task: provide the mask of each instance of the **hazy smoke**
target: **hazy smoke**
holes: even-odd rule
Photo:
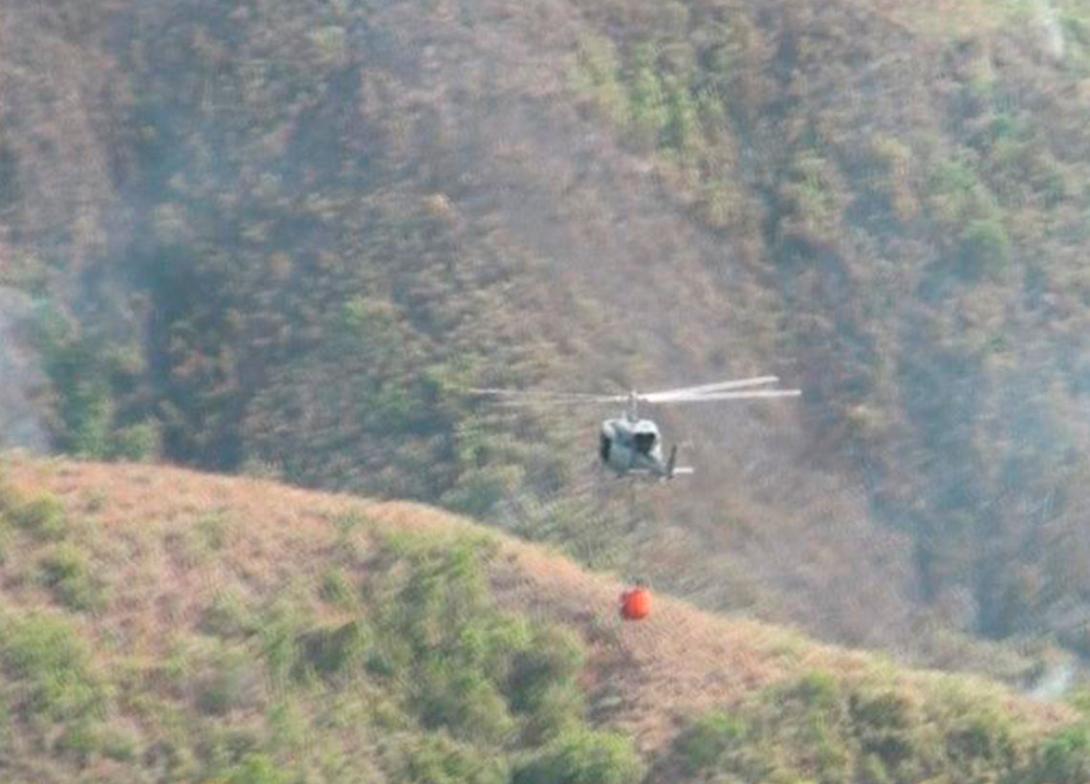
[[[1047,669],[1030,691],[1030,695],[1036,699],[1052,701],[1062,698],[1069,690],[1073,684],[1076,673],[1076,666],[1070,661],[1063,661]]]
[[[44,377],[37,358],[28,348],[20,333],[31,306],[29,298],[16,290],[0,287],[0,447],[19,447],[42,453],[46,452],[49,446],[45,428],[31,401],[34,390],[44,384]]]
[[[1035,5],[1035,14],[1043,34],[1045,49],[1049,55],[1057,60],[1063,60],[1065,53],[1065,42],[1064,33],[1060,22],[1058,13],[1052,5],[1051,0],[1039,0]]]

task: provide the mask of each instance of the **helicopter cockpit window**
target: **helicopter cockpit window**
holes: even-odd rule
[[[653,447],[655,442],[655,433],[638,433],[634,435],[634,441],[636,449],[640,454],[648,455]]]

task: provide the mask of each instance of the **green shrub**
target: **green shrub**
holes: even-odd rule
[[[200,627],[203,632],[226,639],[231,638],[243,638],[257,631],[259,624],[252,611],[241,594],[236,590],[230,589],[217,593],[201,616]]]
[[[357,559],[360,555],[361,546],[356,532],[362,529],[368,522],[366,517],[357,511],[352,511],[336,515],[331,521],[337,533],[337,546],[341,560],[345,562],[351,562]]]
[[[492,754],[477,752],[469,747],[458,744],[442,736],[429,736],[409,749],[403,772],[403,780],[412,784],[506,784],[508,780],[506,765]]]
[[[640,46],[635,53],[632,73],[629,81],[629,129],[633,142],[642,147],[651,148],[657,146],[671,118],[665,89],[655,66],[655,57],[653,49],[648,46]]]
[[[84,717],[67,725],[64,730],[58,738],[54,747],[55,751],[75,758],[81,766],[86,765],[88,761],[99,748],[99,739],[97,733],[97,723]]]
[[[260,637],[262,654],[272,683],[276,688],[283,689],[289,685],[288,681],[291,676],[299,677],[305,669],[300,663],[301,657],[300,636],[312,623],[311,614],[300,606],[293,604],[280,604],[265,613],[259,622],[255,624],[255,630]]]
[[[512,738],[516,728],[502,695],[483,669],[475,668],[438,656],[431,659],[415,673],[411,705],[425,727],[446,729],[459,739],[494,743],[504,743]]]
[[[99,347],[92,345],[91,341],[74,336],[70,328],[54,318],[53,323],[41,325],[46,372],[56,393],[59,425],[57,435],[60,449],[82,457],[105,458],[110,450],[110,434],[114,413],[114,401]]]
[[[576,680],[584,665],[584,651],[581,643],[571,632],[555,627],[547,626],[535,629],[521,640],[512,641],[506,664],[506,674],[502,686],[511,710],[525,719],[523,734],[526,741],[538,743],[551,738],[579,721],[585,708],[583,694]]]
[[[577,683],[558,682],[550,684],[537,698],[533,709],[518,715],[522,722],[522,742],[532,745],[539,745],[550,740],[563,733],[579,727],[582,723],[586,707],[584,694]]]
[[[782,699],[786,701],[795,701],[807,708],[812,708],[820,710],[830,710],[836,706],[841,696],[839,686],[832,676],[823,672],[812,672],[785,686],[776,690]]]
[[[323,575],[319,593],[322,600],[330,604],[350,610],[356,606],[356,592],[354,587],[342,570],[338,568],[332,568]]]
[[[1034,761],[1031,781],[1035,784],[1079,784],[1090,780],[1090,728],[1084,725],[1063,730],[1047,740],[1043,745]]]
[[[148,421],[118,429],[113,435],[113,442],[110,452],[110,456],[116,459],[132,461],[141,461],[152,460],[160,454],[162,447],[162,438],[158,423],[154,421]]]
[[[137,754],[139,742],[137,737],[130,731],[104,727],[97,732],[97,746],[99,751],[108,758],[118,762],[130,762],[134,760]]]
[[[516,769],[512,779],[513,784],[636,784],[642,777],[642,763],[630,740],[622,736],[606,732],[584,730],[568,732],[549,745],[539,754]]]
[[[996,763],[1003,767],[1014,760],[1014,744],[1009,723],[1005,717],[987,712],[962,713],[954,718],[946,732],[946,753],[951,762],[959,766],[974,766],[980,763]]]
[[[698,720],[690,727],[679,735],[674,745],[674,751],[687,771],[692,774],[714,767],[729,750],[737,746],[745,734],[745,723],[738,718],[725,713],[712,713]]]
[[[0,567],[6,563],[13,538],[13,530],[11,525],[3,514],[2,510],[0,510]]]
[[[103,458],[108,456],[111,450],[110,437],[110,427],[114,414],[114,406],[108,385],[103,381],[93,378],[82,381],[76,381],[60,390],[64,403],[62,414],[66,427],[62,440],[63,448],[76,456],[90,458]]]
[[[261,670],[256,667],[253,657],[241,648],[220,653],[211,660],[197,682],[196,704],[200,711],[208,715],[221,716],[237,709],[254,707],[261,702]]]
[[[583,662],[583,652],[576,638],[551,628],[534,629],[530,624],[499,612],[492,602],[483,561],[495,547],[491,540],[460,537],[441,543],[401,537],[388,542],[378,558],[398,563],[401,567],[368,589],[378,607],[375,644],[368,654],[367,668],[373,673],[407,674],[407,707],[427,728],[443,728],[459,739],[503,744],[516,737],[539,742],[578,722],[583,706],[576,679]]]
[[[0,756],[5,755],[7,747],[11,740],[12,727],[11,727],[12,719],[3,686],[3,678],[0,676]]]
[[[387,554],[405,562],[405,573],[400,583],[388,586],[393,596],[381,600],[380,619],[385,631],[404,640],[416,656],[425,658],[441,651],[466,653],[464,630],[467,624],[488,614],[491,609],[486,578],[481,562],[481,546],[473,540],[459,539],[436,543],[404,537],[390,540],[387,545]]]
[[[60,501],[50,496],[43,496],[16,506],[9,511],[9,517],[15,525],[29,532],[37,538],[44,540],[59,540],[67,535],[69,527],[64,508]]]
[[[100,581],[92,576],[86,557],[80,549],[68,544],[60,544],[45,554],[39,562],[42,583],[49,587],[57,601],[69,608],[78,611],[87,611],[101,608],[105,600],[103,587]]]
[[[623,87],[618,78],[620,71],[620,64],[613,44],[608,38],[588,35],[579,42],[578,65],[574,80],[576,89],[592,98],[597,106],[609,121],[619,124],[624,121],[627,108],[627,98]]]
[[[681,152],[692,146],[696,140],[699,129],[699,117],[697,104],[687,83],[679,79],[672,79],[666,82],[666,95],[667,119],[662,132],[662,143],[665,147]]]
[[[203,544],[212,551],[220,551],[229,543],[235,531],[236,527],[233,520],[221,514],[209,514],[198,520],[195,526]]]
[[[8,677],[13,696],[7,704],[17,706],[31,716],[41,716],[56,721],[99,715],[104,705],[104,689],[91,672],[89,651],[70,626],[58,618],[46,615],[31,615],[21,618],[0,618],[0,662]]]
[[[584,664],[584,653],[580,643],[571,632],[555,627],[545,627],[534,630],[525,648],[516,651],[512,657],[505,690],[513,710],[523,712],[537,710],[542,704],[551,688],[558,683],[573,683]]]
[[[1002,224],[995,218],[981,218],[969,222],[961,234],[958,254],[960,269],[966,277],[975,278],[985,275],[993,275],[1005,270],[1009,265],[1011,254],[1010,240]]]
[[[143,348],[136,342],[119,343],[117,335],[81,333],[81,328],[70,323],[57,309],[47,305],[40,311],[36,326],[37,341],[54,397],[55,415],[52,419],[53,431],[57,444],[62,451],[86,458],[139,460],[158,456],[161,446],[158,424],[152,419],[124,427],[117,428],[117,418],[142,410],[145,404],[135,392],[138,383],[149,370],[143,356]]]
[[[354,670],[361,670],[366,660],[371,641],[371,634],[361,621],[352,621],[335,627],[315,629],[300,636],[298,646],[301,652],[296,668],[297,675],[313,672],[325,678],[350,674]]]
[[[905,698],[893,692],[884,692],[874,695],[852,694],[849,700],[850,711],[855,733],[863,752],[871,755],[882,764],[883,769],[895,769],[916,753],[912,729],[917,723]],[[876,764],[872,760],[871,768]]]
[[[678,736],[665,763],[703,780],[756,782],[761,781],[865,782],[869,784],[912,784],[923,780],[956,784],[1013,783],[1037,784],[1076,781],[1088,759],[1086,736],[1077,732],[1057,735],[1037,753],[1029,753],[1031,740],[1015,733],[1009,714],[977,692],[936,691],[919,705],[901,690],[865,688],[841,683],[817,673],[768,690],[725,713],[713,713],[694,722]]]
[[[459,513],[478,518],[485,517],[492,513],[499,503],[517,493],[525,478],[525,472],[520,466],[508,464],[490,464],[485,466],[473,468],[465,472],[458,480],[458,484],[442,498],[444,505]]]
[[[229,771],[224,780],[226,784],[288,784],[293,781],[293,776],[280,765],[265,755],[256,753],[247,755],[245,759]]]

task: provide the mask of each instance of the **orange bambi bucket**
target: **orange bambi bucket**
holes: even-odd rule
[[[651,592],[642,586],[625,591],[621,596],[621,617],[626,620],[642,620],[649,616],[651,609]]]

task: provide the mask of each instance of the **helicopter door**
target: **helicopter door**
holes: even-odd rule
[[[633,437],[636,450],[641,454],[645,455],[649,455],[654,446],[656,437],[654,433],[646,432],[642,433],[636,433]]]

